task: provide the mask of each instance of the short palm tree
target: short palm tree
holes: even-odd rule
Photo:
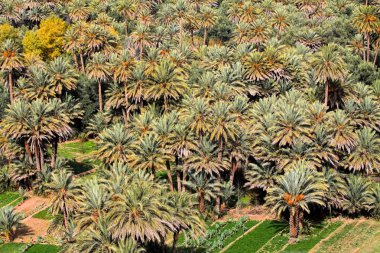
[[[64,225],[67,231],[69,229],[69,225],[70,215],[74,210],[77,206],[76,197],[78,191],[78,187],[73,181],[73,176],[71,172],[65,169],[55,170],[52,176],[52,180],[47,186],[47,192],[52,194],[53,198],[51,199],[50,208],[54,215],[62,214],[64,218]]]
[[[380,215],[380,184],[378,183],[374,183],[370,188],[368,196],[366,202],[367,205],[369,210],[375,215],[377,216]]]
[[[370,182],[366,178],[354,175],[350,175],[350,176],[346,178],[346,191],[343,197],[342,204],[343,209],[347,211],[350,215],[358,215],[362,211],[368,208],[367,199],[369,196]]]
[[[380,140],[375,131],[368,127],[365,127],[357,132],[357,139],[356,144],[352,152],[348,155],[346,163],[347,163],[346,167],[351,170],[356,171],[365,171],[365,173],[370,174],[374,172],[378,172],[380,169]]]
[[[16,232],[18,228],[20,228],[21,224],[20,222],[23,218],[21,214],[15,212],[15,210],[10,206],[6,206],[0,209],[0,231],[4,234],[6,242],[13,241]]]
[[[328,188],[324,179],[317,173],[307,168],[304,164],[300,164],[298,167],[288,171],[277,179],[277,184],[267,190],[267,195],[266,200],[268,205],[272,206],[272,211],[276,212],[279,215],[286,211],[289,211],[290,239],[293,242],[297,237],[298,239],[300,222],[300,213],[305,211],[305,212],[310,213],[310,206],[314,204],[325,206],[323,199],[324,195]]]
[[[194,200],[194,196],[186,192],[173,192],[168,195],[168,204],[171,208],[173,222],[176,228],[173,235],[173,239],[172,252],[177,252],[176,247],[177,242],[181,231],[187,231],[191,234],[193,238],[203,235],[205,227],[205,223],[200,217],[199,212],[196,208],[197,203]]]
[[[329,95],[329,81],[338,81],[343,80],[346,74],[346,65],[344,59],[339,55],[338,47],[334,44],[330,44],[320,48],[318,52],[315,53],[311,61],[311,67],[314,69],[317,82],[324,83],[325,87],[325,106],[328,107]]]
[[[274,187],[275,183],[276,176],[278,176],[278,172],[276,167],[271,165],[270,163],[256,164],[249,163],[248,168],[245,172],[245,178],[247,181],[244,186],[248,188],[249,189],[261,189],[265,191],[269,188]]]
[[[203,173],[198,173],[200,174],[190,174],[190,180],[185,182],[185,186],[196,193],[197,198],[198,197],[199,206],[199,210],[203,215],[206,209],[205,202],[206,201],[212,201],[210,200],[215,199],[222,194],[220,193],[221,189],[221,184],[217,182],[216,181],[214,177],[210,177]]]

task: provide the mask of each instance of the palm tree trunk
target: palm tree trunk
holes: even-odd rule
[[[12,104],[14,100],[13,87],[13,80],[12,73],[10,70],[8,73],[8,83],[9,89],[10,103]]]
[[[370,62],[370,34],[368,33],[366,33],[367,41],[367,61]]]
[[[172,252],[172,253],[176,253],[177,252],[176,245],[179,237],[179,233],[178,232],[174,232],[173,237]]]
[[[40,166],[41,170],[43,169],[44,165],[44,155],[42,145],[39,145],[39,150]]]
[[[166,164],[167,174],[169,183],[170,191],[174,191],[173,181],[171,172],[170,167],[170,163],[167,159]]]
[[[139,46],[139,52],[140,50],[139,55],[140,60],[142,60],[142,55],[143,57],[142,53],[143,55],[143,45],[142,41],[140,41]]]
[[[203,192],[201,192],[199,198],[199,209],[202,214],[205,212],[205,197]]]
[[[378,46],[377,44],[375,51],[374,59],[373,60],[373,64],[376,65],[378,56],[378,50],[379,52]]]
[[[182,36],[183,32],[182,22],[183,24],[183,19],[182,16],[179,20],[179,35],[180,47],[182,47],[183,40]]]
[[[176,172],[177,186],[177,191],[180,192],[181,192],[182,188],[181,183],[181,177],[180,172],[177,168]]]
[[[237,170],[237,162],[236,158],[232,157],[231,162],[231,169],[230,180],[230,184],[232,185],[234,184],[234,180],[235,174]]]
[[[207,34],[207,30],[205,27],[203,37],[203,45],[206,45]]]
[[[185,188],[187,173],[187,166],[185,161],[184,160],[183,158],[182,160],[182,192],[183,192],[187,189]]]
[[[63,208],[62,212],[63,210],[64,221],[64,225],[67,231],[69,228],[69,224],[68,222],[69,216],[65,201],[63,199],[64,204],[63,202],[63,207],[61,208]]]
[[[28,160],[31,165],[33,164],[33,160],[31,152],[29,145],[27,141],[27,139],[25,139],[24,142],[25,151],[28,158]]]
[[[74,62],[77,68],[79,69],[79,65],[78,61],[77,56],[74,50],[71,50],[72,56],[72,57],[74,60]]]
[[[128,118],[127,113],[125,108],[122,108],[123,120],[124,120],[124,124],[127,128],[128,122]]]
[[[295,213],[296,215],[294,208],[291,208],[289,212],[290,212],[289,222],[290,232],[290,237],[289,242],[293,244],[298,236],[296,224]]]
[[[219,140],[219,145],[218,158],[219,162],[222,162],[223,156],[223,140],[221,136]],[[216,201],[216,210],[217,214],[219,214],[221,205],[221,197],[219,196],[217,196]],[[222,174],[218,173],[217,178],[217,182],[220,183],[221,183],[221,175]]]
[[[102,89],[101,82],[102,81],[98,80],[98,92],[99,108],[100,112],[104,111],[103,110],[103,104],[102,93]]]
[[[82,72],[85,73],[85,65],[83,53],[80,53],[80,58],[81,64]]]
[[[35,162],[37,169],[37,171],[41,171],[41,167],[39,155],[39,150],[37,145],[35,142],[34,146],[34,150]]]
[[[51,148],[52,148],[51,163],[51,168],[54,169],[55,167],[57,154],[58,148],[58,139],[56,136],[53,140]]]
[[[328,80],[326,80],[325,85],[325,103],[324,103],[326,107],[328,106],[328,102],[329,90],[329,85]]]

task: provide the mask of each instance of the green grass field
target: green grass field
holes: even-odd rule
[[[0,245],[0,253],[18,253],[22,252],[29,253],[58,253],[61,249],[62,248],[56,245],[40,244],[36,244],[31,246],[25,251],[26,244],[22,243],[5,243],[7,244]]]
[[[299,253],[308,252],[319,242],[324,239],[342,225],[342,222],[333,222],[335,223],[325,224],[321,224],[311,230],[310,235],[308,235],[301,237],[299,241],[297,243],[289,245],[281,252],[292,253]]]
[[[54,217],[50,212],[48,208],[47,208],[45,209],[44,209],[37,213],[33,215],[33,218],[35,218],[47,220],[52,220]]]
[[[58,149],[58,156],[68,160],[68,164],[73,170],[75,174],[79,174],[87,171],[92,169],[96,163],[93,159],[92,153],[96,150],[96,143],[92,141],[88,141],[84,142],[74,142],[60,143]]]
[[[16,200],[20,198],[20,202],[21,200],[19,193],[15,192],[5,192],[1,194],[0,195],[0,207],[3,207],[11,203],[13,207],[14,203],[11,202],[17,202]],[[15,204],[16,206],[17,204],[17,203]]]
[[[271,238],[275,236],[283,230],[284,230],[287,224],[275,221],[267,221],[263,221],[263,222],[252,231],[236,242],[225,252],[228,253],[251,253],[259,251],[261,247],[265,245]]]

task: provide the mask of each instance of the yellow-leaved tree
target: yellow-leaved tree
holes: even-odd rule
[[[18,30],[18,29],[7,23],[0,25],[0,45],[4,43],[7,39],[11,39],[12,40],[18,44],[20,43],[20,36]]]
[[[51,16],[41,21],[39,30],[29,31],[24,36],[22,43],[26,54],[32,54],[37,55],[45,59],[52,59],[62,54],[64,50],[63,47],[65,42],[64,39],[64,35],[68,27],[67,23],[63,20],[56,16]]]

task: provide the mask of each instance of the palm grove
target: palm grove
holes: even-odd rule
[[[289,221],[290,240],[294,241],[302,230],[304,217],[322,213],[356,216],[379,215],[380,186],[376,181],[380,168],[380,74],[377,67],[380,38],[379,6],[377,1],[334,0],[330,1],[168,0],[73,0],[69,1],[5,0],[0,2],[0,57],[1,75],[0,142],[1,188],[21,188],[52,196],[51,211],[56,217],[68,250],[75,252],[143,252],[166,247],[170,235],[173,253],[181,232],[195,238],[205,233],[205,220],[219,216],[236,204],[236,193],[239,189],[258,193],[258,199],[275,213]],[[95,139],[97,144],[96,159],[100,164],[95,178],[79,184],[67,162],[57,157],[58,143],[84,136]],[[0,211],[0,226],[9,241],[13,239],[15,226],[20,218],[13,210],[6,208]]]

